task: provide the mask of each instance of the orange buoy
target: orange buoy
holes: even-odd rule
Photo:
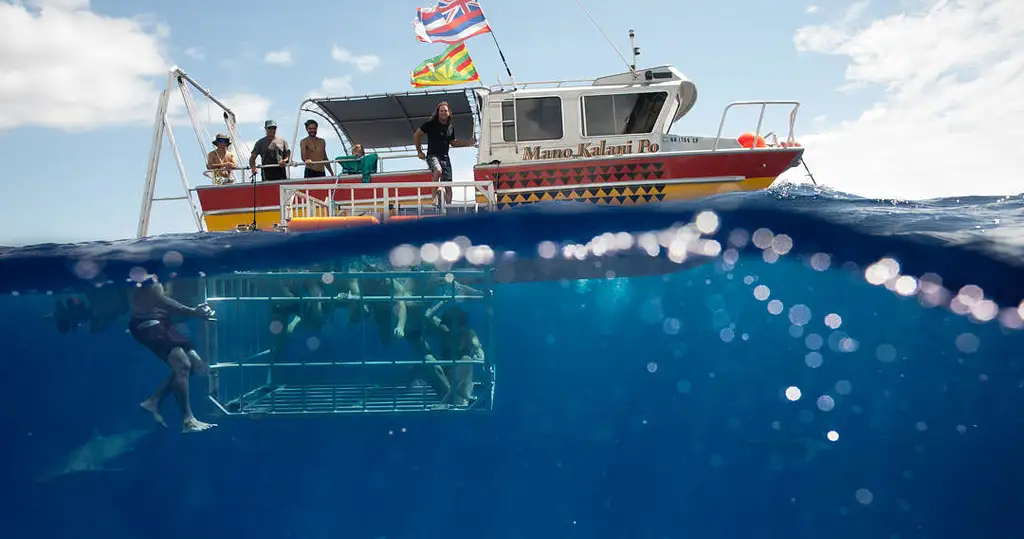
[[[755,144],[755,137],[754,133],[747,132],[740,135],[737,139],[743,148],[752,148]],[[758,135],[756,138],[756,147],[761,148],[766,146],[764,137]]]
[[[416,220],[422,218],[434,217],[436,215],[424,215],[420,216],[416,215],[396,215],[388,217],[387,222],[396,222],[409,221]]]
[[[341,217],[323,217],[301,218],[293,218],[288,221],[287,227],[289,231],[307,231],[355,227],[375,224],[379,224],[379,220],[373,216],[343,216]]]

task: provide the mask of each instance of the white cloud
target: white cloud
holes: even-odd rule
[[[862,196],[916,199],[960,195],[1002,195],[1023,192],[1019,179],[1024,160],[1016,134],[1024,120],[1024,3],[1017,0],[929,0],[927,7],[916,13],[891,15],[855,29],[846,24],[799,28],[793,39],[798,50],[841,56],[848,62],[845,78],[853,86],[876,85],[885,89],[882,97],[855,119],[798,139],[805,145],[807,161],[818,180],[837,189]],[[784,175],[784,179],[804,182],[802,166]]]
[[[294,61],[291,52],[285,48],[281,50],[268,52],[264,57],[264,61],[269,64],[281,66],[285,67],[293,65]]]
[[[27,0],[21,3],[0,2],[0,73],[0,130],[32,125],[74,130],[94,128],[101,125],[151,121],[158,93],[157,85],[168,66],[162,41],[168,32],[166,25],[156,24],[143,18],[129,19],[104,16],[90,11],[88,0]]]
[[[354,93],[354,88],[352,84],[352,75],[345,75],[345,76],[325,78],[322,82],[320,88],[312,91],[307,94],[306,98],[323,97],[341,97],[350,95]]]
[[[364,73],[369,73],[378,67],[381,61],[379,57],[371,54],[359,55],[355,55],[346,49],[335,46],[331,50],[331,55],[334,60],[340,63],[345,63],[354,65],[360,71]]]
[[[819,9],[819,7],[815,5],[811,5],[806,8],[806,12],[807,14],[811,14],[816,13]]]
[[[188,47],[182,52],[187,56],[194,59],[201,60],[205,60],[205,55],[201,48],[197,47]]]

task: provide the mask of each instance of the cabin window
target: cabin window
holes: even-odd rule
[[[514,104],[512,100],[502,101],[503,140],[507,142],[524,141],[556,140],[563,138],[563,132],[561,98],[556,97],[541,97],[515,99]]]
[[[584,137],[635,134],[646,134],[652,132],[668,96],[667,92],[647,92],[613,95],[595,95],[583,97],[584,121]]]

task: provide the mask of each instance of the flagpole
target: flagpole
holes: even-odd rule
[[[513,89],[516,89],[516,85],[511,71],[505,58],[502,50],[496,38],[492,27],[489,33],[490,33],[495,44],[496,48],[509,76],[512,83]],[[488,27],[490,24],[488,21]]]

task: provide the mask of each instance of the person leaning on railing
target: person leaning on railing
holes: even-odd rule
[[[231,141],[229,136],[222,133],[218,133],[212,143],[216,148],[207,154],[207,169],[213,173],[213,182],[217,185],[232,183],[231,170],[239,168],[234,153],[228,150]]]

